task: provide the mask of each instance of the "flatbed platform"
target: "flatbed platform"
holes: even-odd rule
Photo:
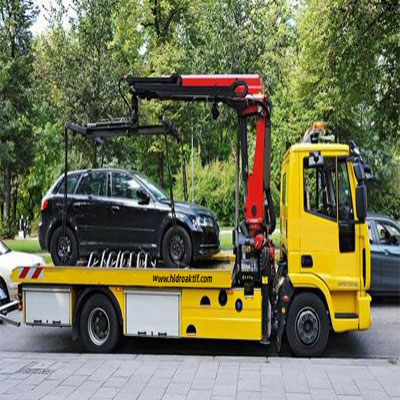
[[[66,267],[50,265],[30,267],[18,267],[12,271],[12,280],[22,283],[69,285],[97,285],[120,286],[160,287],[215,288],[232,288],[232,272],[234,264],[234,256],[220,253],[209,259],[187,268],[173,268],[157,267],[153,268],[101,267],[95,266],[89,267],[80,265]]]

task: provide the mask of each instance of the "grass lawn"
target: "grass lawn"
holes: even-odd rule
[[[232,244],[232,229],[228,232],[221,232],[220,235],[220,242],[221,250],[232,250],[233,245]],[[275,247],[279,247],[279,239],[280,231],[279,220],[277,220],[277,225],[275,230],[271,237],[272,240],[275,246]]]
[[[42,251],[40,247],[38,239],[33,239],[35,240],[6,240],[4,241],[5,243],[11,250],[29,253],[42,253]]]
[[[9,248],[14,251],[16,251],[34,254],[38,254],[38,253],[43,257],[46,264],[52,263],[51,257],[49,253],[44,253],[41,249],[37,238],[32,240],[6,240],[4,241]]]

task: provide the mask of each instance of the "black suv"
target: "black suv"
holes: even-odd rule
[[[68,203],[66,236],[63,235],[62,222],[64,183],[63,174],[42,199],[39,227],[39,239],[42,250],[50,251],[54,265],[75,265],[80,257],[86,257],[93,251],[100,252],[107,249],[111,251],[128,250],[142,250],[157,258],[163,258],[167,265],[188,264],[193,260],[207,257],[219,252],[219,226],[213,214],[199,205],[175,201],[176,219],[176,226],[173,222],[170,200],[160,187],[142,174],[119,169],[95,169],[69,172],[67,182]]]

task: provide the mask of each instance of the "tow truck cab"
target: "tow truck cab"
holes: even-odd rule
[[[366,292],[370,285],[370,249],[367,226],[365,222],[366,207],[365,178],[363,167],[353,156],[349,146],[339,144],[303,143],[291,146],[285,154],[281,168],[280,217],[280,247],[281,261],[293,286],[295,298],[297,292],[306,290],[315,292],[327,307],[332,328],[336,332],[367,329],[371,326],[370,309],[370,297]]]

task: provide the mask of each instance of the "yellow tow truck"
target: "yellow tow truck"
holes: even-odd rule
[[[119,130],[129,135],[149,128],[138,125],[138,99],[152,100],[213,101],[213,115],[219,102],[234,108],[238,115],[238,150],[242,163],[237,162],[236,207],[236,223],[233,233],[234,255],[219,254],[209,261],[193,266],[158,267],[139,258],[137,262],[128,262],[128,258],[107,266],[101,263],[91,263],[87,266],[21,266],[13,271],[11,278],[19,284],[23,323],[34,326],[72,327],[72,338],[80,337],[88,350],[95,352],[108,352],[114,349],[121,335],[166,338],[196,338],[253,340],[269,344],[272,325],[277,324],[276,345],[280,352],[282,337],[286,334],[290,347],[297,356],[317,356],[323,353],[327,343],[330,329],[336,332],[367,329],[371,326],[370,297],[366,292],[370,284],[370,249],[365,219],[367,210],[365,181],[368,177],[368,170],[355,143],[348,145],[320,143],[324,129],[320,123],[314,124],[306,134],[301,144],[294,145],[287,150],[282,162],[280,201],[280,261],[276,263],[274,246],[269,237],[276,225],[270,190],[270,109],[258,75],[204,75],[186,76],[174,75],[168,78],[143,78],[125,77],[132,96],[131,116],[128,120],[72,128],[92,137]],[[247,129],[251,119],[256,124],[256,146],[252,171],[248,171]],[[242,179],[244,199],[242,222],[239,211],[239,175]],[[173,219],[173,197],[171,209]]]

